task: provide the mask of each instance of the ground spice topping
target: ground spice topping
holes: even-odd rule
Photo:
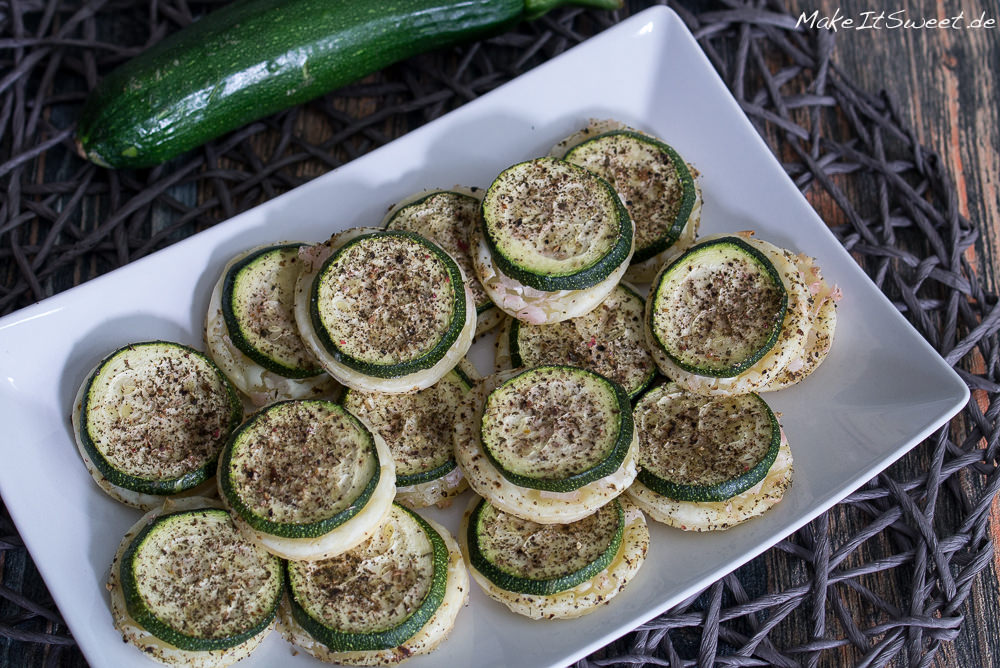
[[[87,410],[88,432],[97,449],[113,467],[129,475],[156,480],[172,479],[198,469],[217,457],[228,436],[233,413],[230,394],[218,371],[200,353],[172,343],[156,342],[130,346],[117,353],[104,363],[92,382],[89,391]]]
[[[342,248],[318,277],[317,305],[322,325],[339,350],[355,359],[375,364],[397,364],[416,359],[428,353],[444,338],[453,320],[457,300],[464,299],[464,286],[453,284],[448,266],[443,258],[423,243],[398,234],[372,234]]]

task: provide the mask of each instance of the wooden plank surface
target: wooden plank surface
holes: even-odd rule
[[[1000,124],[997,101],[1000,94],[1000,8],[995,2],[954,2],[914,0],[896,5],[882,5],[865,0],[795,0],[787,5],[796,17],[804,12],[807,19],[818,9],[820,18],[838,16],[855,20],[855,27],[840,26],[835,35],[834,63],[863,89],[874,94],[885,89],[899,104],[900,116],[914,129],[918,142],[938,153],[955,182],[961,214],[974,222],[982,234],[966,256],[989,290],[996,293],[1000,258]],[[955,642],[941,646],[933,665],[971,667],[1000,665],[1000,551],[990,568],[982,572],[962,611],[966,619]],[[902,599],[910,583],[899,573],[887,571],[864,583],[876,591],[898,594]],[[941,21],[961,14],[960,28],[919,28],[929,19]],[[848,531],[859,519],[840,508],[830,516]],[[994,544],[1000,546],[1000,511],[995,500],[991,520]],[[847,652],[827,658],[822,665],[848,665],[856,656]],[[916,473],[924,463],[919,457],[911,457],[897,466]],[[968,490],[981,490],[982,479],[967,475],[962,483]],[[946,522],[961,509],[940,504],[938,512]],[[994,27],[972,27],[984,14]],[[858,597],[845,597],[845,604],[866,607]],[[914,27],[894,27],[894,19],[912,21]],[[972,362],[972,370],[981,370],[982,359]],[[859,25],[882,26],[857,29]],[[776,558],[774,568],[783,568]],[[875,21],[884,10],[885,18]]]

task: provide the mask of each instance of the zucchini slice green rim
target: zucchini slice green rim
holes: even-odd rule
[[[529,476],[512,471],[503,466],[489,447],[485,432],[486,424],[480,424],[480,439],[483,452],[490,462],[502,476],[515,485],[522,487],[553,492],[570,492],[614,473],[623,464],[633,441],[634,424],[631,404],[627,392],[617,383],[600,374],[583,368],[564,365],[544,365],[524,370],[508,379],[489,393],[484,402],[484,407],[493,395],[523,375],[543,370],[564,369],[574,373],[588,374],[600,380],[614,393],[618,417],[616,438],[604,458],[586,470],[561,478],[545,478]]]
[[[397,467],[396,480],[396,488],[407,487],[425,483],[440,479],[458,467],[453,453],[444,463],[431,469],[410,474],[400,474]],[[473,383],[461,369],[457,366],[452,370],[458,378],[459,382],[467,392],[472,389]],[[348,405],[348,397],[357,394],[357,390],[348,389],[341,400],[344,405]],[[447,375],[437,382],[445,382]],[[431,388],[425,388],[424,392]]]
[[[381,230],[353,238],[336,251],[325,261],[316,275],[310,288],[310,316],[314,330],[322,345],[336,361],[354,370],[369,376],[381,378],[393,378],[407,375],[430,368],[442,359],[459,337],[465,325],[467,304],[464,286],[460,270],[454,260],[435,244],[414,233],[395,230]],[[433,348],[418,358],[395,364],[380,364],[358,359],[343,351],[331,337],[322,320],[319,310],[319,291],[321,278],[348,249],[367,240],[386,236],[394,236],[406,238],[422,245],[444,263],[454,295],[454,307],[448,329]]]
[[[682,187],[682,195],[677,214],[671,226],[663,236],[646,246],[636,248],[631,262],[635,264],[650,259],[670,247],[676,242],[688,221],[696,200],[696,191],[693,177],[685,161],[671,146],[656,138],[632,130],[620,129],[602,133],[584,140],[570,148],[563,159],[572,162],[572,154],[579,150],[585,150],[588,144],[592,144],[606,137],[623,136],[648,144],[667,155],[676,171]]]
[[[230,417],[226,431],[230,433],[240,424],[243,413],[242,402],[231,382],[208,356],[184,344],[161,340],[155,340],[126,345],[111,353],[100,362],[87,380],[81,403],[79,418],[79,432],[82,445],[96,468],[107,481],[116,486],[140,493],[161,496],[173,495],[198,486],[216,474],[218,458],[214,458],[198,469],[173,478],[165,479],[150,479],[131,475],[114,467],[99,450],[90,433],[88,415],[92,385],[106,364],[118,355],[138,347],[153,345],[165,345],[178,348],[203,360],[214,372],[226,391],[229,399]]]
[[[625,523],[625,513],[618,498],[612,500],[608,506],[613,508],[617,518],[617,527],[610,543],[598,558],[572,573],[549,579],[532,579],[506,571],[488,559],[482,550],[479,541],[480,524],[484,510],[490,506],[485,499],[481,499],[470,515],[467,530],[467,541],[470,564],[495,585],[509,592],[547,596],[568,590],[590,579],[605,569],[614,559],[621,547],[623,539]]]
[[[632,249],[634,231],[632,222],[627,210],[614,189],[605,179],[574,164],[556,158],[544,157],[515,164],[503,171],[488,188],[481,207],[481,223],[482,235],[488,247],[493,261],[504,274],[527,286],[544,291],[581,290],[594,286],[608,277],[628,259]],[[499,189],[502,178],[513,171],[538,162],[562,163],[588,180],[593,180],[595,186],[608,196],[618,223],[618,238],[605,253],[590,264],[575,271],[564,273],[539,273],[521,265],[506,256],[496,242],[489,230],[491,196]]]
[[[649,329],[661,351],[680,368],[694,374],[713,377],[732,377],[737,376],[750,368],[764,357],[779,340],[788,305],[788,294],[778,271],[764,254],[738,237],[727,236],[714,239],[693,246],[676,259],[660,274],[652,288],[649,299],[651,307],[647,314]],[[724,245],[735,248],[746,255],[766,273],[780,292],[780,304],[764,343],[750,354],[737,362],[725,367],[716,367],[694,364],[683,359],[666,345],[654,326],[654,315],[658,309],[663,290],[673,277],[676,270],[697,255],[714,246]]]
[[[257,623],[236,635],[217,638],[193,636],[180,632],[161,619],[148,606],[140,593],[134,570],[135,559],[147,538],[152,532],[169,528],[169,521],[180,516],[209,513],[225,515],[228,521],[229,513],[216,507],[163,514],[142,528],[123,553],[119,568],[119,578],[128,614],[146,630],[158,638],[180,649],[191,651],[205,651],[227,649],[240,644],[264,631],[275,619],[284,588],[285,570],[278,557],[268,554],[267,558],[271,560],[277,575],[274,597],[266,613]]]
[[[671,499],[689,502],[724,502],[744,492],[763,480],[775,461],[781,444],[781,430],[776,417],[769,405],[758,394],[749,394],[763,405],[771,425],[771,436],[767,451],[758,463],[739,475],[714,485],[697,485],[679,484],[655,475],[640,465],[637,479],[644,485],[658,494]]]
[[[522,325],[521,320],[512,317],[508,331],[508,347],[512,368],[526,366],[520,350],[519,336]],[[635,400],[650,386],[657,374],[656,363],[652,363],[650,369],[640,384],[631,390],[625,388],[631,400]],[[619,287],[633,295],[642,303],[643,299],[641,295],[624,283],[619,283]],[[539,325],[544,328],[549,325]],[[645,346],[644,340],[640,344]],[[641,329],[639,333],[642,336]]]
[[[419,206],[426,202],[430,198],[444,194],[451,195],[474,201],[478,212],[480,204],[477,198],[469,194],[452,190],[436,190],[429,193],[410,202],[399,208],[385,224],[383,228],[387,230],[394,229],[399,229],[391,227],[399,215],[404,211],[412,207]],[[477,315],[481,315],[491,309],[497,308],[487,295],[485,302],[476,305],[476,309]],[[473,275],[468,277],[471,280],[478,280],[477,276]],[[466,247],[465,252],[467,253],[472,252]],[[474,187],[470,189],[474,191],[479,188]]]
[[[423,600],[407,618],[397,625],[387,629],[365,633],[344,632],[327,626],[320,620],[313,617],[298,601],[295,584],[294,563],[286,562],[288,597],[293,617],[312,637],[321,642],[333,651],[375,651],[394,648],[401,645],[422,629],[436,612],[445,598],[449,564],[449,550],[440,534],[417,513],[394,502],[395,507],[404,511],[415,520],[431,542],[432,548],[433,569],[432,582]]]
[[[221,299],[221,308],[227,331],[232,342],[243,354],[265,369],[283,377],[298,379],[317,376],[325,371],[319,365],[314,368],[300,368],[289,366],[265,354],[250,342],[244,334],[244,330],[233,306],[237,296],[234,292],[238,281],[245,272],[252,271],[255,263],[263,257],[272,253],[292,249],[297,249],[307,245],[302,243],[292,243],[261,248],[236,262],[228,270],[223,280]]]
[[[248,418],[232,435],[222,452],[219,464],[218,478],[221,492],[232,509],[254,529],[270,535],[288,538],[312,538],[322,536],[351,519],[365,507],[375,490],[381,477],[381,465],[373,436],[361,421],[339,404],[321,400],[286,400],[269,405]],[[346,508],[324,519],[307,523],[275,522],[259,515],[249,507],[238,492],[232,478],[232,458],[240,443],[243,434],[254,428],[258,420],[265,414],[291,404],[321,404],[347,417],[365,436],[369,450],[376,463],[373,474],[359,494]]]
[[[396,487],[407,487],[425,483],[440,479],[452,471],[457,467],[457,463],[453,457],[439,466],[429,470],[414,474],[397,476]]]

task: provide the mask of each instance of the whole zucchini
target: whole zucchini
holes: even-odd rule
[[[105,77],[87,99],[77,128],[77,145],[81,156],[107,167],[146,167],[158,164],[251,121],[311,99],[417,53],[501,32],[520,20],[534,18],[559,5],[579,5],[614,10],[622,0],[389,0],[383,3],[354,0],[238,0],[171,35]]]

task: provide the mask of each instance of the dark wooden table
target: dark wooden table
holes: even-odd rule
[[[967,256],[970,263],[991,291],[996,292],[1000,259],[1000,131],[997,100],[1000,95],[1000,8],[995,1],[972,0],[963,2],[914,0],[904,3],[879,3],[868,0],[798,0],[787,3],[797,17],[803,13],[808,20],[818,10],[817,20],[835,15],[855,21],[852,28],[839,21],[833,59],[849,78],[871,93],[887,90],[899,103],[899,112],[915,132],[920,143],[939,154],[955,182],[962,214],[977,224],[982,234]],[[965,622],[957,641],[939,650],[934,665],[973,668],[1000,665],[1000,551],[996,552],[992,566],[983,571],[964,608]],[[963,13],[960,28],[894,27],[898,20],[909,20],[920,26],[924,20],[949,18]],[[834,204],[813,198],[813,203],[827,222],[837,223],[840,213]],[[1000,536],[1000,505],[994,500],[991,523],[995,544]],[[994,27],[971,27],[984,14]],[[886,17],[876,23],[876,17],[884,12]],[[882,26],[858,29],[862,25]]]

